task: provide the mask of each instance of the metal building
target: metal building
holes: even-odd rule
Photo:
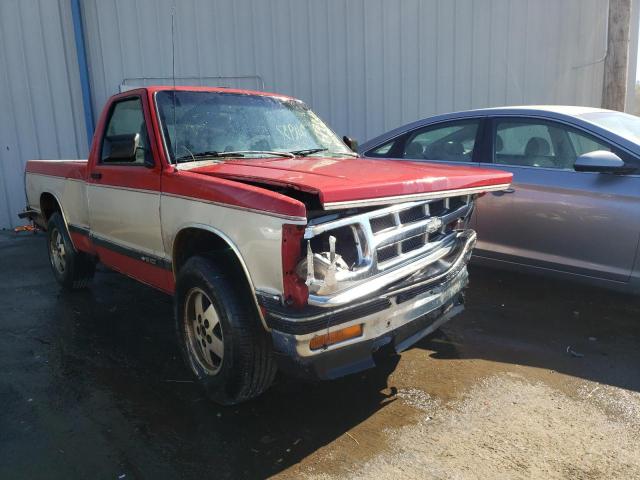
[[[126,0],[0,0],[0,229],[19,223],[15,214],[24,206],[23,165],[30,158],[79,158],[87,155],[88,135],[107,97],[125,87],[155,83],[170,84],[172,73],[172,10],[174,14],[175,70],[178,83],[235,86],[279,92],[303,99],[339,133],[364,140],[406,122],[437,113],[470,108],[510,104],[555,103],[600,106],[602,98],[603,66],[607,50],[608,1],[602,0]],[[635,79],[635,62],[629,66]]]

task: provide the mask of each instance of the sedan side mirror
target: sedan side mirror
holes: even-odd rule
[[[358,142],[355,140],[347,136],[343,136],[343,142],[353,151],[357,153],[358,147]]]
[[[619,156],[612,152],[603,150],[597,150],[579,156],[575,162],[574,167],[575,171],[584,172],[613,173],[621,171],[625,168],[625,163]]]
[[[105,137],[105,142],[108,147],[107,153],[103,161],[110,162],[136,162],[136,152],[140,145],[140,136],[138,132],[134,134],[114,135]]]

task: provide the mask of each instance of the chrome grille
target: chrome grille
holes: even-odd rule
[[[377,269],[382,270],[428,250],[433,243],[442,240],[452,229],[452,224],[461,218],[466,217],[470,207],[471,201],[470,196],[463,196],[429,201],[417,202],[401,205],[391,211],[387,209],[377,212],[372,212],[370,220],[375,249]],[[385,225],[384,229],[377,230],[373,225]]]
[[[382,217],[372,218],[370,222],[371,228],[374,234],[387,229],[395,227],[395,223],[392,215],[386,215]]]
[[[408,275],[407,271],[424,271],[460,249],[461,242],[466,242],[463,251],[469,250],[468,243],[475,239],[475,232],[466,229],[466,222],[473,209],[473,195],[467,195],[441,199],[434,199],[408,202],[339,218],[318,218],[310,221],[305,230],[306,249],[307,255],[297,264],[296,271],[309,287],[309,304],[324,306],[346,302],[354,292],[373,291],[382,286]]]
[[[406,253],[419,248],[425,244],[425,234],[421,234],[416,236],[415,236],[401,242],[401,249],[402,253]]]
[[[467,195],[435,200],[428,200],[399,204],[328,222],[315,224],[311,221],[305,232],[305,239],[311,239],[323,233],[331,234],[336,230],[347,226],[351,227],[355,243],[358,247],[358,260],[354,262],[350,273],[352,277],[359,278],[372,275],[403,263],[441,247],[452,233],[453,226],[460,218],[467,218],[473,205],[471,195]]]
[[[396,256],[397,256],[397,250],[394,245],[386,247],[382,247],[377,250],[377,258],[379,262],[382,262],[390,259]]]
[[[419,206],[413,207],[403,211],[399,212],[399,218],[400,222],[404,224],[414,222],[419,220],[425,217],[425,213],[429,213],[425,206],[421,205]]]

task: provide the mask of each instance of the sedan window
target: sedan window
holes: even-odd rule
[[[498,120],[496,127],[496,132],[494,140],[494,162],[498,164],[520,166],[550,168],[573,170],[576,159],[579,155],[597,150],[610,150],[609,147],[588,135],[569,127],[552,122],[529,120]]]
[[[610,147],[600,142],[599,142],[588,136],[571,131],[569,133],[569,137],[576,155],[578,156],[595,151],[611,151]]]
[[[499,164],[524,166],[557,167],[556,157],[549,125],[519,121],[502,121],[497,124],[494,146],[494,162]]]
[[[386,143],[365,153],[365,156],[370,157],[379,157],[383,158],[389,155],[395,143],[395,139],[391,141]]]
[[[478,120],[467,121],[443,124],[422,128],[409,137],[405,144],[402,157],[406,159],[431,160],[436,160],[462,162],[471,162],[479,124]]]

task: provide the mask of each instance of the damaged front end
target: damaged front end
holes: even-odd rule
[[[304,233],[306,256],[297,265],[296,274],[304,280],[309,290],[308,304],[322,307],[333,307],[351,303],[415,274],[420,271],[421,276],[434,277],[448,269],[465,250],[471,251],[472,244],[463,249],[471,233],[465,229],[473,208],[473,199],[471,195],[457,197],[404,203],[336,218],[322,217],[310,221]]]
[[[334,378],[374,366],[373,353],[388,346],[398,353],[436,329],[463,309],[463,290],[467,283],[467,264],[476,240],[475,231],[466,228],[474,207],[474,196],[466,195],[434,200],[414,201],[384,207],[345,211],[333,214],[322,213],[309,221],[306,227],[289,227],[283,232],[283,265],[285,277],[285,302],[273,296],[262,295],[261,301],[274,343],[274,351],[282,369],[307,378]]]

